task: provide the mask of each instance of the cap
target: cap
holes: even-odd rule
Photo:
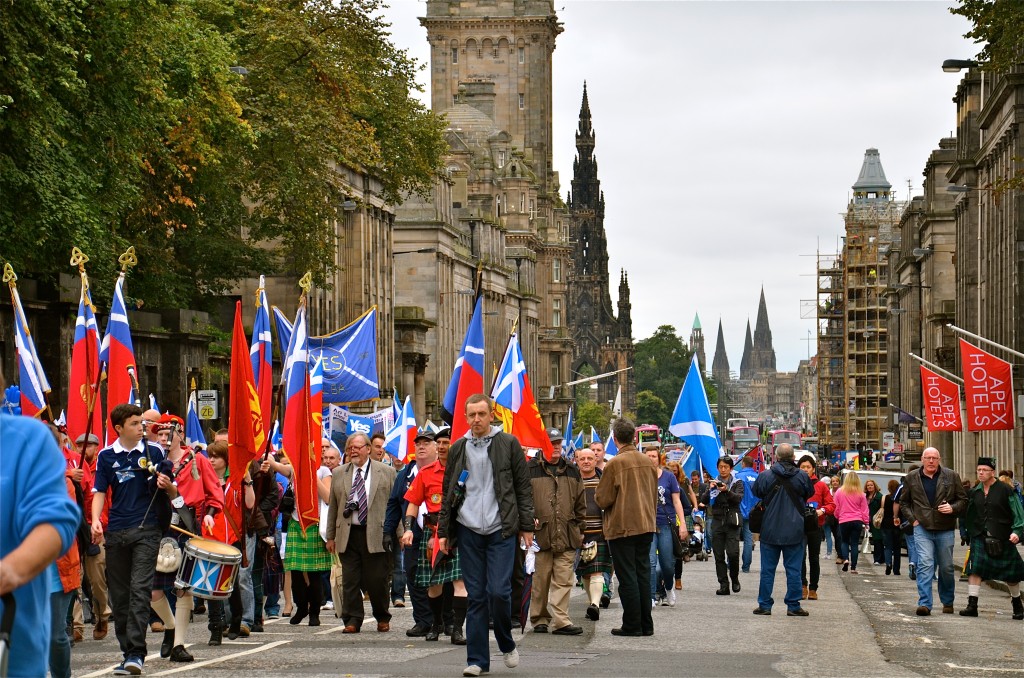
[[[563,436],[561,432],[556,428],[552,428],[548,430],[549,441],[553,442],[563,440]]]
[[[418,442],[421,440],[435,441],[435,434],[425,430],[421,430],[417,432],[414,442]]]
[[[997,467],[996,459],[992,457],[979,457],[977,461],[977,466],[987,466],[995,470]]]
[[[444,426],[434,433],[434,439],[437,440],[443,438],[450,439],[452,434],[451,428],[447,426]]]
[[[184,422],[179,416],[168,413],[164,413],[160,418],[157,423],[166,425],[171,424],[176,424],[184,427]]]
[[[99,444],[99,439],[94,433],[86,434],[82,433],[76,440],[76,444],[81,444],[87,441],[88,444]]]

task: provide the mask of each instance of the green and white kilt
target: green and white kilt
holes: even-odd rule
[[[978,576],[985,580],[997,580],[1009,583],[1024,581],[1024,563],[1016,545],[1011,544],[1008,540],[1003,543],[1003,555],[998,558],[993,558],[985,551],[984,537],[976,537],[971,539],[970,548],[970,554],[963,574]]]
[[[584,578],[594,574],[610,574],[612,571],[612,558],[606,541],[602,539],[597,539],[597,553],[593,560],[586,563],[580,562],[576,569],[577,576]],[[593,540],[590,536],[583,536],[583,543],[587,543]]]
[[[420,548],[414,580],[415,585],[422,587],[430,587],[462,579],[459,552],[458,547],[445,558],[440,567],[434,568],[431,564],[431,551],[429,545],[430,537],[425,533],[420,542]]]
[[[303,534],[299,522],[291,518],[288,524],[287,539],[285,545],[284,569],[290,571],[313,572],[330,571],[332,563],[332,558],[319,534],[318,523],[312,523]]]

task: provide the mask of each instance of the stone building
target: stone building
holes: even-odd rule
[[[722,323],[720,318],[717,335],[716,346],[711,369],[712,376],[719,385],[727,383],[730,379],[730,368],[724,338]]]
[[[695,314],[695,318],[691,329],[691,333],[688,346],[692,353],[697,356],[702,373],[707,374],[711,374],[711,366],[707,364],[705,350],[703,333],[699,317],[699,314]]]

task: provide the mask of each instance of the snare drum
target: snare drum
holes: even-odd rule
[[[238,549],[225,543],[203,538],[190,538],[182,550],[182,561],[177,573],[175,587],[190,592],[197,597],[214,600],[223,600],[229,598],[233,590],[243,556]]]

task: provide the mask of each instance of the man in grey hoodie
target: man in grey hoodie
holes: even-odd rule
[[[460,555],[462,572],[469,599],[466,629],[467,643],[467,663],[463,676],[478,676],[489,671],[488,615],[493,619],[494,634],[508,669],[518,666],[519,656],[511,631],[511,579],[517,541],[522,540],[528,550],[533,542],[534,516],[533,493],[525,455],[518,440],[491,423],[494,417],[492,401],[485,394],[475,394],[466,399],[465,410],[470,431],[450,447],[443,483],[443,501],[438,523],[439,548],[446,553],[457,543]]]

